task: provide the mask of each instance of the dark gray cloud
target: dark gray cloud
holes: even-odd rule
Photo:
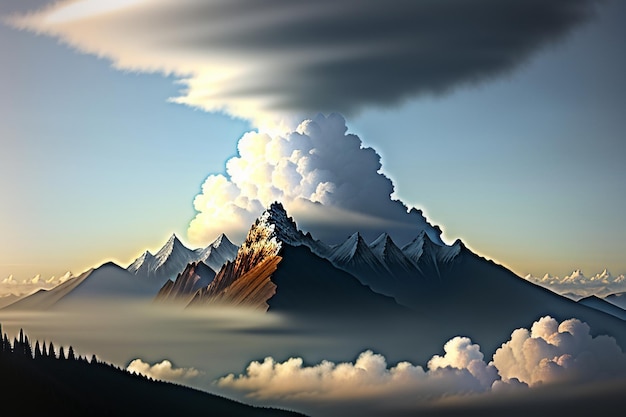
[[[337,0],[298,1],[290,0],[176,0],[132,1],[132,5],[104,6],[102,1],[86,0],[78,14],[75,1],[67,1],[14,22],[17,26],[51,34],[84,51],[108,57],[121,69],[172,72],[181,76],[186,87],[177,101],[209,110],[221,110],[256,121],[276,113],[304,115],[334,111],[349,115],[365,107],[393,105],[415,95],[444,93],[460,85],[482,81],[514,69],[540,48],[560,38],[593,15],[597,2],[593,0],[419,0],[391,0],[383,1]]]

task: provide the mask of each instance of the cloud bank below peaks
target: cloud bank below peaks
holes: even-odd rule
[[[523,277],[527,280],[556,292],[576,299],[595,295],[599,297],[604,297],[611,294],[622,292],[626,292],[626,277],[623,273],[614,277],[607,269],[588,278],[581,270],[575,270],[569,275],[562,278],[548,274],[546,274],[542,277],[536,277],[530,274]]]
[[[623,383],[626,372],[626,356],[613,338],[608,336],[591,337],[589,325],[576,319],[566,320],[560,323],[547,315],[534,323],[530,329],[521,328],[513,331],[510,338],[495,353],[491,362],[486,363],[479,346],[466,337],[456,337],[445,343],[443,356],[434,355],[425,368],[404,361],[390,367],[382,355],[367,351],[360,354],[354,363],[337,363],[325,361],[307,367],[302,358],[292,358],[280,363],[270,357],[250,363],[242,375],[229,374],[215,381],[215,386],[225,392],[244,394],[247,399],[262,404],[293,407],[318,415],[364,416],[393,415],[393,411],[427,408],[443,401],[476,399],[477,394],[485,394],[488,403],[502,394],[526,395],[527,401],[534,401],[535,396],[548,388],[561,388],[567,391],[571,387],[613,380]]]
[[[42,278],[39,274],[29,279],[17,280],[11,275],[1,280],[0,281],[0,297],[5,296],[10,294],[20,296],[31,294],[42,289],[47,290],[51,289],[74,277],[69,271],[59,277],[53,276],[47,279]]]
[[[279,136],[255,131],[245,134],[238,142],[238,155],[226,162],[226,174],[210,174],[202,186],[202,191],[194,198],[194,207],[197,212],[188,229],[189,241],[203,245],[223,232],[237,241],[242,240],[254,220],[274,201],[281,201],[288,213],[295,218],[302,230],[311,232],[314,237],[330,243],[340,242],[358,230],[367,239],[373,239],[385,230],[399,242],[413,239],[421,230],[425,230],[433,241],[443,244],[440,238],[441,230],[429,224],[420,210],[407,208],[401,201],[392,199],[394,188],[392,181],[381,172],[380,157],[373,148],[364,147],[358,136],[347,133],[346,121],[341,115],[334,113],[327,117],[320,114],[313,119],[303,121],[294,131]]]
[[[174,101],[210,111],[225,111],[232,115],[255,121],[257,125],[289,115],[299,118],[318,112],[336,111],[348,115],[368,106],[389,106],[419,94],[438,94],[464,84],[479,82],[513,70],[543,46],[560,38],[593,14],[594,0],[547,1],[543,0],[475,0],[470,2],[455,0],[390,0],[385,2],[352,0],[293,1],[289,0],[141,0],[123,1],[101,0],[65,0],[33,13],[12,17],[13,26],[53,36],[81,51],[110,59],[118,69],[174,74],[184,87]]]

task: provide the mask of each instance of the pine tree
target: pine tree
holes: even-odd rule
[[[28,357],[29,359],[32,358],[32,348],[29,340],[27,335],[26,334],[24,338],[23,351],[24,355]]]
[[[91,360],[90,363],[91,364],[93,365],[98,363],[98,361],[95,354],[92,354]]]
[[[48,357],[47,348],[46,349],[46,344],[45,339],[42,344],[42,351],[41,356],[45,358],[46,357]]]
[[[58,359],[62,360],[66,359],[63,346],[62,345],[59,349],[59,354]]]
[[[48,356],[51,358],[56,358],[56,355],[52,341],[50,341],[48,351]]]
[[[0,322],[0,355],[1,355],[6,352],[5,348],[4,339],[4,335],[2,332],[2,326]]]
[[[74,351],[72,346],[70,345],[68,350],[68,354],[67,359],[69,360],[73,360],[77,359],[75,357]]]
[[[8,354],[12,352],[12,350],[10,342],[7,335],[6,336],[6,332],[3,337],[2,343],[3,347],[3,351]]]
[[[40,345],[38,340],[36,340],[35,347],[34,358],[36,359],[40,359],[42,355],[41,348],[40,350]]]

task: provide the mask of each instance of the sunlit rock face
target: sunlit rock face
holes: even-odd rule
[[[183,271],[179,273],[175,280],[168,280],[160,290],[155,298],[156,302],[171,302],[187,304],[198,290],[209,285],[215,277],[215,272],[202,261],[189,263]]]
[[[273,203],[253,224],[234,261],[226,264],[208,287],[197,292],[189,305],[224,304],[231,306],[241,306],[264,311],[270,310],[312,314],[338,313],[361,314],[365,311],[403,311],[392,298],[376,293],[362,283],[354,276],[334,266],[329,260],[319,256],[316,252],[323,250],[322,243],[299,231],[293,219],[289,217],[280,203]]]
[[[192,301],[191,305],[211,303],[224,303],[232,305],[249,307],[266,311],[269,306],[266,301],[276,293],[276,286],[271,280],[271,276],[276,270],[282,258],[279,255],[284,242],[295,244],[300,241],[301,235],[292,219],[288,218],[281,204],[275,202],[253,224],[240,248],[234,261],[226,263],[209,286],[199,291]]]

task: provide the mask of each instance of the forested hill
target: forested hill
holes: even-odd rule
[[[38,415],[91,416],[164,416],[275,417],[294,417],[303,415],[298,413],[276,409],[255,407],[180,385],[150,379],[97,360],[95,356],[89,359],[76,354],[73,348],[56,350],[53,344],[41,344],[37,340],[33,345],[21,330],[20,335],[11,342],[5,333],[0,340],[0,375],[2,390],[0,397],[0,407],[3,415],[27,416]]]

